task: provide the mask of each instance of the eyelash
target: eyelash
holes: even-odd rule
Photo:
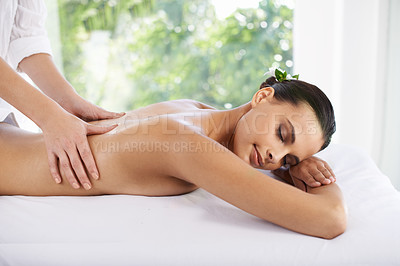
[[[282,142],[284,142],[283,137],[281,131],[281,126],[282,128],[281,124],[278,129],[278,136]]]
[[[277,131],[278,131],[278,136],[281,141],[284,142],[283,137],[281,132],[281,128],[282,126],[280,125]],[[285,155],[282,162],[282,166],[287,167],[287,160]]]

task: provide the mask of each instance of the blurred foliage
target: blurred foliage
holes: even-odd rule
[[[128,110],[164,100],[183,98],[189,98],[201,101],[220,108],[240,105],[249,100],[265,78],[263,74],[274,64],[292,73],[292,20],[293,10],[277,1],[260,1],[258,9],[239,9],[223,20],[216,18],[214,7],[208,0],[146,0],[58,0],[59,4],[64,69],[66,77],[82,96],[106,108],[116,110]]]

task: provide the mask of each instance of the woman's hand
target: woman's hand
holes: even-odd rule
[[[316,157],[312,156],[302,161],[298,165],[290,167],[289,172],[295,184],[299,181],[303,181],[306,184],[311,187],[317,187],[323,185],[327,185],[331,183],[336,181],[335,175],[329,165],[324,161]]]
[[[306,184],[302,181],[298,179],[292,177],[290,174],[288,169],[280,168],[272,171],[272,173],[282,179],[287,183],[296,187],[304,191],[308,191],[307,190]]]
[[[95,179],[99,179],[99,173],[91,150],[87,139],[87,135],[98,134],[103,134],[113,129],[118,125],[106,126],[97,126],[89,124],[71,114],[66,112],[60,108],[62,111],[57,114],[50,115],[46,123],[41,126],[47,150],[50,169],[51,174],[57,183],[61,183],[62,177],[66,178],[71,185],[76,189],[80,187],[80,183],[87,191],[92,186],[87,174]]]

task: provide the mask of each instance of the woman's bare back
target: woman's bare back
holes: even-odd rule
[[[154,196],[175,195],[189,192],[199,188],[190,182],[167,175],[164,170],[151,165],[156,165],[155,160],[161,160],[165,153],[168,142],[161,143],[156,137],[149,136],[153,141],[143,142],[133,129],[139,123],[143,124],[147,123],[151,126],[159,116],[177,117],[181,112],[186,114],[185,119],[200,126],[199,116],[194,113],[211,110],[200,110],[210,107],[191,100],[176,100],[178,101],[163,102],[128,112],[124,117],[118,119],[98,121],[93,123],[101,125],[118,124],[118,127],[108,134],[92,136],[88,137],[91,148],[100,172],[100,180],[91,179],[92,189],[88,190],[72,188],[64,176],[62,184],[56,184],[50,174],[47,162],[47,155],[42,135],[28,132],[0,122],[0,144],[1,148],[0,157],[0,195],[92,195],[115,194],[128,194]],[[208,115],[203,114],[202,119]]]

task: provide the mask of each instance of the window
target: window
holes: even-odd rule
[[[64,74],[81,96],[105,108],[116,111],[133,109],[159,101],[182,98],[189,98],[201,101],[220,108],[232,108],[248,101],[265,78],[263,74],[273,65],[279,66],[291,72],[292,66],[292,27],[293,1],[239,1],[238,8],[234,10],[225,9],[236,1],[218,1],[196,0],[192,1],[174,0],[144,0],[140,1],[94,0],[59,0],[58,3]],[[248,6],[239,5],[243,2]]]

